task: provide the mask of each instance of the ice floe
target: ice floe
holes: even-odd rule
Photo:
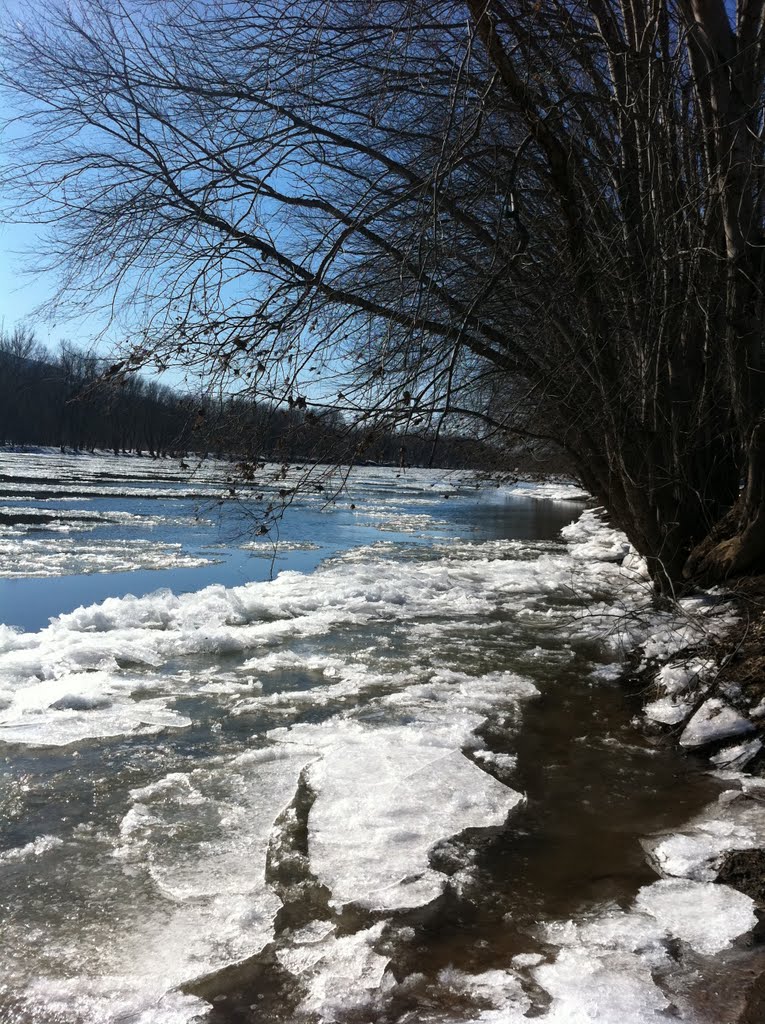
[[[376,953],[375,948],[384,928],[384,922],[379,923],[346,936],[337,936],[331,932],[318,941],[310,941],[288,951],[280,952],[279,957],[284,966],[303,982],[308,991],[298,1008],[298,1014],[310,1017],[316,1014],[321,1021],[335,1020],[338,1015],[368,1010],[379,1003],[389,958]]]
[[[333,904],[355,903],[373,910],[392,910],[427,905],[443,892],[447,879],[429,866],[428,855],[437,842],[467,828],[499,826],[523,798],[475,766],[459,750],[453,750],[453,737],[429,733],[426,739],[411,736],[407,727],[358,732],[327,753],[310,768],[308,781],[317,796],[309,817],[309,855],[313,870],[331,892]]]
[[[511,485],[504,485],[500,487],[500,492],[504,495],[528,497],[543,500],[574,502],[586,501],[590,499],[589,493],[571,480],[551,481],[542,480],[538,481],[525,481],[521,480]]]
[[[17,863],[30,858],[37,858],[54,849],[63,845],[63,840],[59,837],[51,835],[43,835],[24,845],[0,852],[0,865]]]
[[[720,750],[710,758],[711,763],[719,768],[730,769],[742,769],[761,752],[763,745],[760,739],[755,738],[731,745]]]
[[[92,738],[154,733],[166,728],[185,728],[191,724],[187,717],[168,707],[165,698],[142,698],[142,691],[152,683],[144,677],[118,676],[103,670],[69,673],[64,671],[49,679],[40,680],[35,676],[28,677],[23,684],[10,691],[0,690],[0,697],[5,697],[8,706],[0,712],[0,743],[13,743],[31,746],[61,746]]]
[[[648,838],[642,841],[651,862],[662,875],[681,877],[699,881],[711,881],[716,878],[724,856],[731,851],[759,848],[765,848],[765,805],[761,800],[727,789],[716,804],[711,805],[677,832]]]
[[[754,725],[748,717],[742,714],[719,698],[708,698],[690,720],[680,737],[680,746],[688,748],[695,748],[746,734],[754,731]]]
[[[57,540],[55,546],[48,540],[13,539],[5,540],[0,537],[0,578],[15,579],[29,577],[47,578],[75,574],[129,572],[145,570],[192,568],[212,564],[214,560],[209,557],[184,553],[181,543],[166,543],[143,540],[118,540],[88,539],[64,537]]]
[[[637,907],[655,918],[668,934],[685,942],[698,952],[707,955],[712,955],[727,947],[736,939],[750,931],[757,923],[754,900],[729,886],[686,879],[663,879],[641,889],[636,900]]]
[[[671,726],[680,724],[687,720],[692,713],[694,706],[693,702],[677,699],[670,696],[665,696],[646,704],[643,709],[643,713],[648,720],[659,724]]]

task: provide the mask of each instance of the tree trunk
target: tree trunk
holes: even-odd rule
[[[685,565],[683,575],[688,579],[707,584],[718,583],[739,575],[765,572],[765,416],[755,426],[749,442],[747,456],[747,477],[738,499],[733,507],[692,551]]]

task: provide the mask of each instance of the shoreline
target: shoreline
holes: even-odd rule
[[[698,761],[725,786],[717,801],[673,833],[648,837],[643,844],[648,862],[661,878],[688,878],[730,887],[752,898],[759,923],[750,934],[751,953],[759,953],[763,962],[753,968],[731,1002],[730,1024],[760,1024],[765,1018],[765,906],[765,646],[765,576],[736,580],[728,592],[718,596],[733,606],[737,616],[727,629],[641,666],[642,652],[638,646],[623,679],[640,708],[636,722],[646,734],[659,737],[679,752]]]

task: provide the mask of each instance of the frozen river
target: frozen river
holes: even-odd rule
[[[712,1024],[729,996],[725,980],[751,965],[745,937],[755,924],[751,900],[729,888],[683,877],[660,879],[646,864],[640,837],[679,825],[715,798],[722,786],[693,763],[646,739],[631,721],[637,708],[614,682],[626,645],[649,636],[659,652],[671,625],[650,608],[642,574],[621,566],[627,543],[575,499],[575,488],[480,487],[465,474],[366,468],[297,498],[278,527],[259,537],[253,515],[296,481],[265,474],[243,503],[226,502],[225,467],[209,463],[192,474],[170,461],[42,454],[0,454],[0,826],[0,1020],[5,1024],[181,1024],[185,1022],[518,1022],[643,1024],[666,1018]]]

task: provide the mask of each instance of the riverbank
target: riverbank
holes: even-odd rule
[[[740,892],[750,899],[757,922],[748,940],[753,960],[748,968],[735,970],[727,979],[718,978],[716,1011],[727,1024],[760,1024],[765,1018],[765,953],[762,948],[765,920],[765,576],[734,580],[726,591],[718,590],[681,602],[677,622],[678,642],[655,649],[651,638],[636,648],[623,682],[639,707],[636,719],[648,736],[660,737],[665,743],[706,768],[724,787],[718,799],[678,829],[643,839],[647,862],[663,878],[671,882],[713,883]],[[712,630],[696,613],[695,601],[719,601],[720,615]]]

